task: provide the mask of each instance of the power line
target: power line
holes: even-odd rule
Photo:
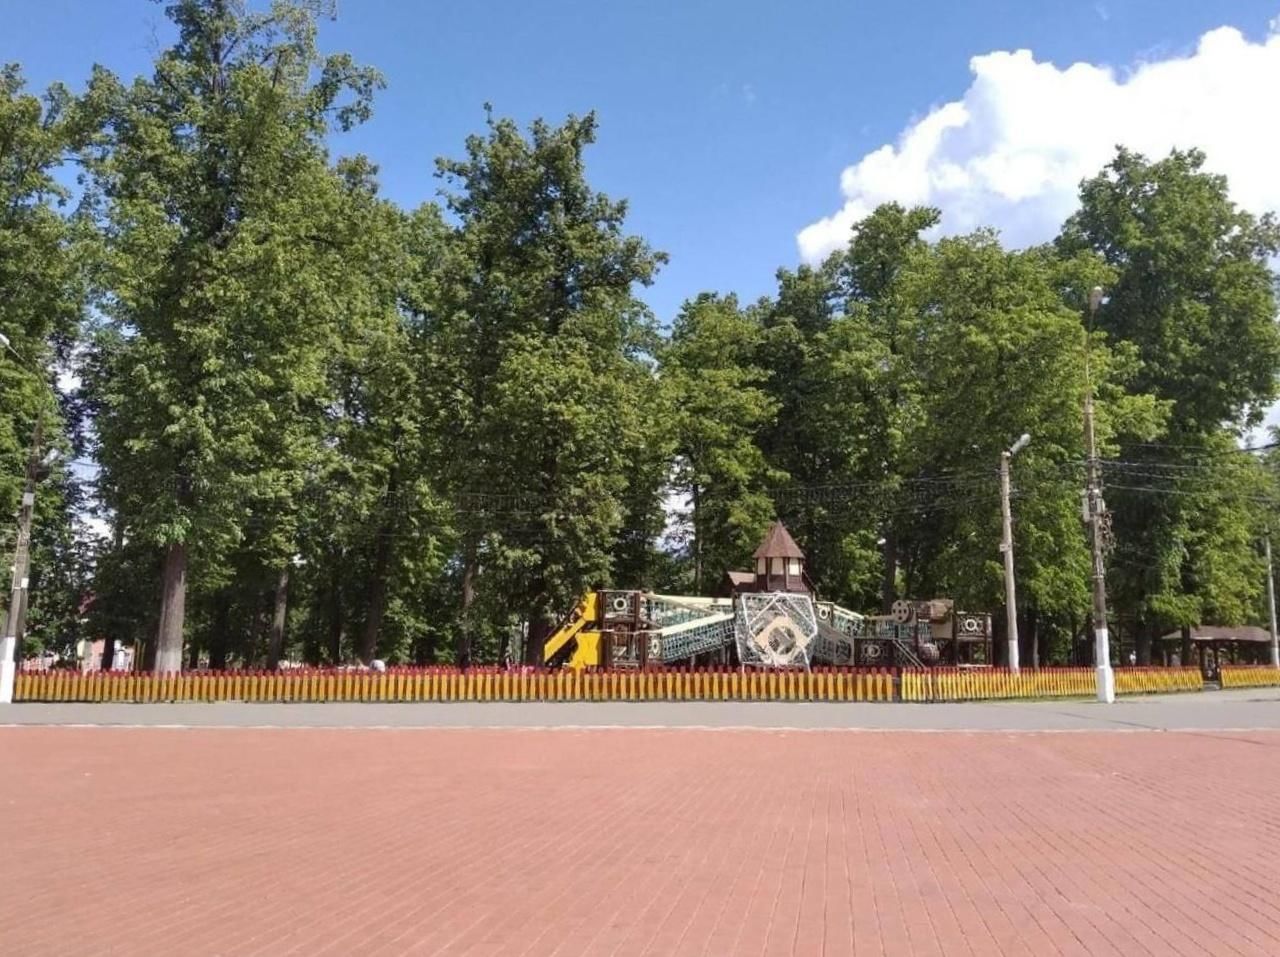
[[[1124,442],[1120,443],[1122,448],[1140,448],[1180,450],[1197,452],[1206,457],[1219,457],[1240,454],[1249,455],[1280,448],[1280,442],[1271,442],[1260,445],[1241,448],[1216,450],[1206,448],[1202,445],[1159,443],[1146,443]]]
[[[1170,488],[1161,488],[1149,486],[1135,486],[1115,484],[1110,484],[1109,489],[1135,492],[1184,496],[1202,496],[1206,493],[1205,489],[1194,490]],[[1255,504],[1280,506],[1280,497],[1256,496],[1234,496],[1239,500],[1251,502]]]

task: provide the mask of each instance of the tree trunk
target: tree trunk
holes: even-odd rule
[[[320,667],[322,660],[321,646],[318,633],[312,628],[308,628],[303,637],[301,651],[302,660],[307,667],[313,668]]]
[[[227,666],[227,650],[228,634],[230,626],[230,598],[227,590],[223,589],[216,594],[213,621],[213,626],[209,646],[210,659],[209,663],[211,670],[225,670]]]
[[[378,538],[372,574],[366,620],[362,631],[357,654],[360,661],[367,665],[373,660],[376,654],[378,637],[386,607],[388,585],[387,581],[391,556],[391,529],[385,526]]]
[[[154,672],[161,673],[181,671],[182,663],[187,562],[187,547],[185,543],[174,543],[169,545],[165,555],[162,583],[162,596],[155,648]]]
[[[527,631],[527,638],[524,650],[524,663],[528,665],[539,665],[543,663],[543,649],[552,631],[552,627],[541,615],[530,618]]]
[[[691,489],[692,520],[693,528],[693,540],[692,544],[694,581],[694,595],[702,595],[703,572],[702,539],[699,509],[699,489],[695,482]]]
[[[1190,667],[1193,658],[1192,631],[1190,625],[1183,625],[1181,629],[1181,640],[1180,665],[1184,667]]]
[[[197,670],[199,667],[199,642],[193,637],[188,649],[188,662],[187,666],[189,670]]]
[[[269,608],[273,593],[269,591],[257,592],[255,596],[257,600],[251,614],[247,631],[244,637],[244,643],[242,656],[244,667],[257,668],[265,662],[265,650],[269,642],[270,622],[270,613]]]
[[[1022,660],[1028,662],[1031,668],[1040,669],[1040,654],[1039,613],[1033,610],[1026,610],[1024,617],[1025,624],[1019,634],[1024,647],[1020,649],[1020,656]]]
[[[328,633],[328,654],[329,664],[335,667],[342,663],[342,647],[344,635],[343,622],[342,591],[342,557],[340,553],[332,568],[332,577],[330,583]]]
[[[283,653],[286,621],[289,578],[289,566],[287,561],[280,569],[275,590],[273,616],[268,651],[268,668],[274,670],[278,668]]]
[[[1153,624],[1146,624],[1138,628],[1135,638],[1137,661],[1138,666],[1149,666],[1151,662],[1151,652],[1153,640],[1153,636],[1157,626]]]
[[[99,669],[106,672],[113,670],[115,659],[115,638],[108,636],[103,640],[103,651]],[[118,556],[123,549],[124,539],[124,527],[118,515],[113,526],[113,539],[114,551]]]
[[[887,526],[884,532],[882,584],[881,582],[881,602],[883,615],[889,613],[896,598],[897,548],[896,536],[892,526]]]
[[[473,539],[469,539],[467,543],[461,585],[461,604],[456,663],[459,668],[466,669],[470,665],[473,634],[472,608],[475,596],[475,581],[478,570],[478,561],[477,548]]]
[[[421,667],[436,664],[436,650],[437,632],[430,630],[423,634],[415,641],[413,650],[414,664]]]

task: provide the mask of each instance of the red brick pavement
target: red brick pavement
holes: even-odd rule
[[[7,954],[501,954],[505,955],[976,954],[1280,954],[1280,902],[1271,887],[1279,868],[1280,733],[937,734],[737,731],[433,731],[213,730],[0,728],[0,804],[8,825],[0,849],[0,952]]]

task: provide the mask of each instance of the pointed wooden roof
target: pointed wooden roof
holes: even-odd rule
[[[789,558],[804,559],[804,554],[787,530],[781,521],[776,521],[770,527],[766,533],[762,542],[752,556],[757,559],[764,558]]]

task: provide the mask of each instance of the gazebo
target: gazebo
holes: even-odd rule
[[[1201,671],[1208,676],[1216,675],[1219,665],[1226,663],[1233,664],[1258,664],[1269,662],[1271,635],[1267,629],[1251,625],[1233,626],[1201,625],[1190,628],[1190,642],[1195,649]],[[1162,642],[1180,644],[1185,640],[1181,631],[1173,631],[1162,636]]]

